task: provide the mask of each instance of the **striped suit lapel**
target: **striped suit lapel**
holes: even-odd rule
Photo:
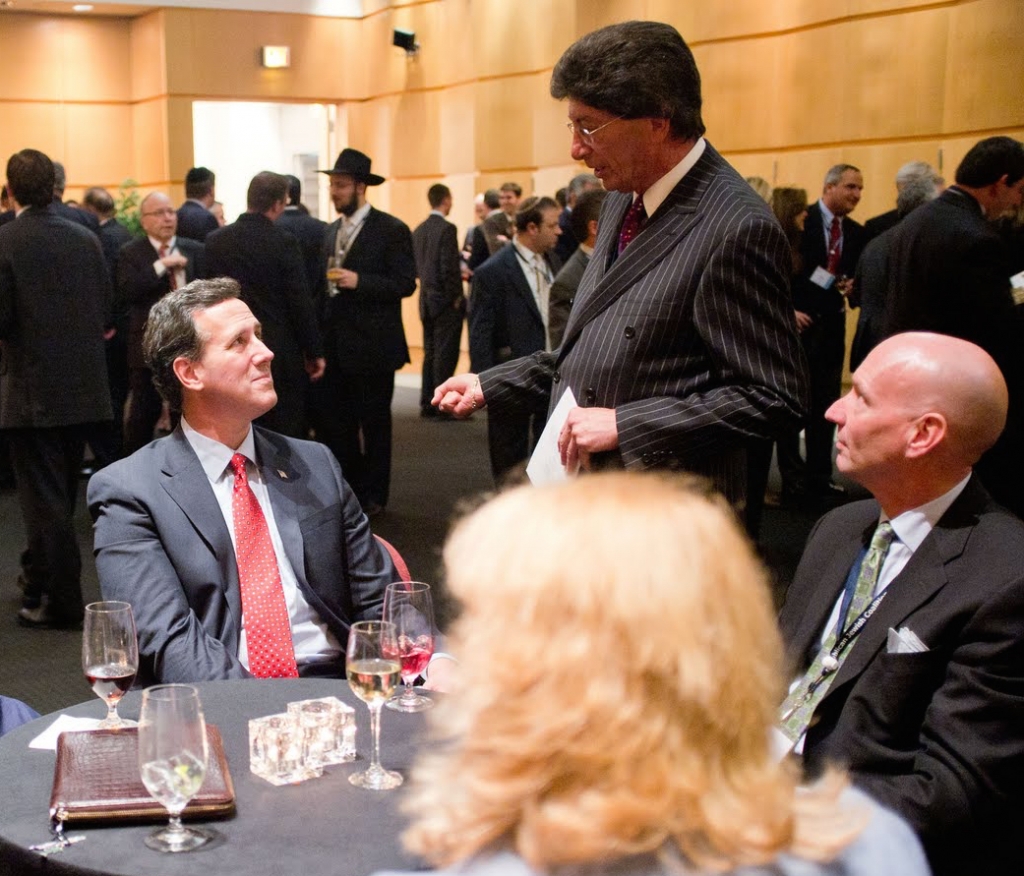
[[[624,217],[632,202],[631,195],[613,194],[608,200],[615,199],[602,213],[594,255],[588,266],[596,275],[592,285],[577,295],[561,346],[563,357],[584,327],[612,304],[675,249],[679,243],[702,218],[698,207],[709,182],[714,174],[717,153],[708,145],[697,163],[671,192],[641,232],[611,266],[607,267],[613,247],[617,247],[619,231]]]

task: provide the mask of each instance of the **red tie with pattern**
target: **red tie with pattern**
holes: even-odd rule
[[[248,483],[245,456],[236,452],[229,463],[235,474],[232,499],[232,511],[236,542],[236,553],[250,673],[259,678],[279,678],[298,677],[287,608],[279,570],[267,522],[257,499]]]
[[[841,222],[840,218],[834,216],[831,223],[829,236],[828,255],[826,269],[829,273],[835,275],[838,269],[841,256]]]
[[[167,273],[169,280],[170,288],[173,292],[177,287],[177,283],[175,271],[174,269],[168,269]],[[166,244],[162,244],[159,250],[159,256],[162,260],[169,254],[169,250]]]
[[[643,228],[648,218],[645,209],[642,196],[638,196],[624,217],[620,230],[617,253],[621,255],[624,250]]]

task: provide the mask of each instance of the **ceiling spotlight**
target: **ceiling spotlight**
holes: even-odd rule
[[[410,58],[417,53],[420,47],[415,38],[415,32],[410,30],[405,30],[396,28],[393,32],[393,45],[403,49]]]
[[[76,4],[71,8],[76,12],[85,12],[92,11],[95,7],[91,4]]]

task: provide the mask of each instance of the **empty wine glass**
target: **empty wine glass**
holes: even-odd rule
[[[121,718],[116,710],[120,700],[133,684],[138,668],[138,651],[136,629],[130,603],[117,601],[100,601],[85,606],[82,651],[83,670],[94,692],[107,704],[108,714],[98,727],[105,729],[135,726],[136,722]]]
[[[397,650],[395,626],[391,623],[376,621],[361,621],[352,625],[349,633],[346,657],[347,678],[354,693],[367,704],[370,712],[372,741],[372,756],[370,765],[366,770],[349,776],[349,781],[357,786],[374,790],[392,789],[402,784],[403,778],[399,773],[385,769],[380,765],[379,750],[380,716],[383,703],[391,697],[399,680],[400,666],[397,657],[391,657]]]
[[[203,828],[183,827],[180,816],[190,799],[199,791],[206,773],[208,758],[208,744],[204,717],[197,689],[191,685],[169,684],[147,688],[144,692],[138,732],[138,760],[142,781],[149,793],[169,811],[169,825],[149,835],[145,840],[147,846],[158,851],[175,853],[195,849],[211,840],[216,834]]]
[[[404,712],[419,712],[433,707],[433,702],[430,698],[417,694],[413,685],[415,679],[423,673],[433,653],[434,641],[434,623],[430,585],[419,582],[396,582],[386,586],[383,608],[383,620],[395,625],[395,640],[397,647],[395,654],[399,660],[403,689],[401,695],[388,699],[386,706],[391,709]]]

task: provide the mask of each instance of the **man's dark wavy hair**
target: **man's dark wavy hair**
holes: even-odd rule
[[[628,118],[668,118],[674,137],[686,140],[700,137],[706,131],[701,116],[701,96],[700,77],[692,53],[678,32],[669,25],[657,22],[631,21],[605,27],[586,35],[569,47],[556,64],[552,74],[550,93],[556,99],[570,98],[611,114]]]

